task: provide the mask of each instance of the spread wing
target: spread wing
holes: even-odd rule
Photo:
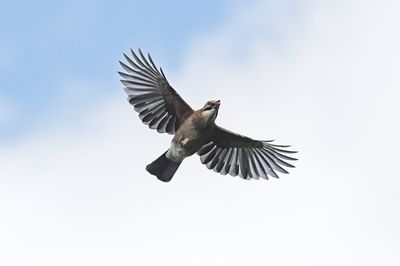
[[[158,132],[165,133],[174,134],[184,120],[193,113],[193,110],[179,95],[169,84],[161,68],[158,70],[149,54],[147,60],[139,48],[139,57],[131,50],[133,61],[128,55],[124,54],[127,64],[119,61],[125,72],[118,72],[123,79],[121,81],[125,87],[129,102],[139,114],[140,119],[152,129],[157,129]]]
[[[201,158],[201,162],[211,169],[224,175],[229,174],[233,176],[239,176],[245,179],[249,179],[254,178],[259,180],[259,176],[268,180],[268,176],[279,178],[276,171],[283,173],[288,173],[283,167],[295,167],[285,161],[291,160],[298,160],[284,154],[297,153],[293,151],[286,150],[289,146],[271,144],[272,141],[261,141],[252,139],[229,131],[216,125],[211,135],[210,142],[203,146],[198,152]]]

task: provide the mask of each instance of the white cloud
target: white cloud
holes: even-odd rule
[[[396,165],[399,129],[397,121],[400,80],[396,72],[399,68],[398,2],[382,0],[379,5],[372,1],[320,1],[308,6],[301,17],[294,21],[286,20],[271,26],[272,21],[265,19],[265,5],[261,3],[252,7],[238,8],[231,21],[210,35],[193,41],[194,45],[188,47],[182,72],[168,75],[168,66],[163,66],[170,80],[193,106],[200,106],[210,98],[222,98],[223,104],[218,120],[223,126],[256,138],[275,138],[280,142],[293,144],[300,152],[296,170],[279,180],[248,182],[235,178],[217,175],[200,164],[198,158],[192,158],[184,163],[171,184],[162,184],[146,173],[143,167],[166,149],[170,138],[150,131],[138,121],[130,106],[119,97],[98,105],[82,115],[74,113],[73,117],[78,121],[75,128],[63,126],[62,121],[13,147],[1,151],[0,207],[2,211],[0,248],[6,255],[0,257],[0,263],[6,265],[195,265],[398,265],[400,259],[397,251],[400,239],[398,206],[400,181],[390,168]],[[278,46],[267,32],[272,27],[281,34]],[[242,43],[241,37],[252,35],[254,41]]]

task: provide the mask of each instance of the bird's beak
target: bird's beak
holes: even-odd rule
[[[217,101],[216,101],[218,108],[221,104],[221,101],[219,100]]]

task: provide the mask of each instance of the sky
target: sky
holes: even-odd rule
[[[228,0],[216,1],[207,0],[196,3],[188,3],[184,1],[121,1],[117,2],[105,1],[34,1],[5,1],[0,3],[1,11],[0,21],[1,25],[0,45],[2,62],[0,66],[1,72],[1,99],[2,107],[0,114],[2,118],[0,138],[8,142],[16,137],[27,135],[26,130],[48,124],[49,110],[56,116],[64,109],[71,108],[70,103],[74,102],[79,106],[86,106],[89,97],[93,98],[92,94],[99,93],[103,98],[115,94],[116,90],[109,89],[117,86],[115,76],[109,73],[116,73],[121,53],[131,48],[142,47],[164,56],[158,56],[169,63],[171,70],[178,69],[181,58],[179,51],[196,35],[206,31],[212,25],[221,21],[228,11],[223,7],[233,1]]]
[[[153,0],[144,2],[70,1],[66,3],[42,1],[27,3],[23,1],[0,2],[0,265],[355,265],[399,265],[400,231],[400,181],[396,173],[399,127],[400,52],[399,3],[391,0],[305,1],[235,1],[231,0],[194,2]],[[156,64],[162,67],[170,83],[193,108],[199,108],[209,99],[221,99],[222,105],[216,123],[233,131],[258,139],[275,139],[277,144],[290,144],[299,151],[295,169],[278,179],[248,181],[211,172],[194,156],[184,162],[171,182],[165,185],[146,172],[144,167],[168,149],[171,136],[158,134],[143,125],[127,101],[117,73],[122,54],[138,47],[151,54]]]

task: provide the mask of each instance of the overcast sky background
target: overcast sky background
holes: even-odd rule
[[[400,265],[400,178],[396,170],[399,146],[400,31],[399,2],[387,0],[307,1],[208,1],[197,3],[155,0],[143,2],[70,1],[62,4],[49,1],[0,1],[0,265],[7,265],[363,265]],[[170,82],[195,109],[211,99],[222,99],[222,104],[217,122],[227,128],[254,138],[273,139],[282,144],[293,144],[293,149],[299,150],[297,168],[277,180],[247,180],[220,175],[208,170],[195,155],[184,162],[170,184],[163,184],[145,171],[145,166],[167,149],[171,136],[158,134],[144,126],[128,103],[116,72],[123,52],[139,47],[151,53],[157,65],[161,65]]]

